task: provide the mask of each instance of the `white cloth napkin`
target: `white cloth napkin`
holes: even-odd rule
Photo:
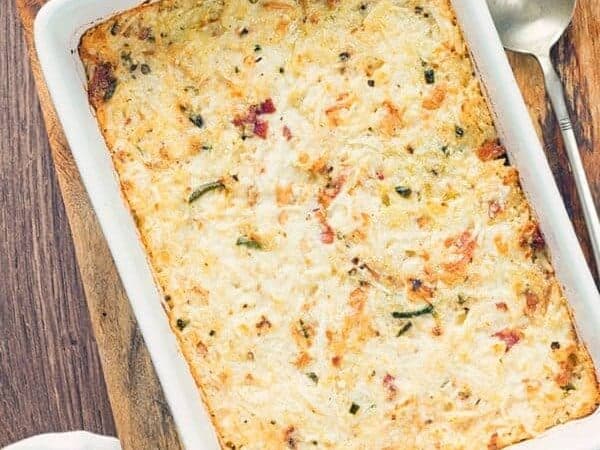
[[[74,432],[42,434],[28,438],[3,448],[3,450],[122,450],[119,441],[113,437],[102,436],[83,431],[74,431]]]

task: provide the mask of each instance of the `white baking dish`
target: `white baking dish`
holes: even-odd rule
[[[170,329],[132,218],[122,198],[117,178],[107,149],[87,99],[83,68],[76,51],[81,34],[93,24],[138,4],[140,0],[51,0],[39,13],[35,22],[35,44],[47,84],[82,178],[101,225],[164,390],[184,446],[190,450],[219,448],[215,434],[194,382]],[[507,148],[512,162],[520,171],[522,184],[538,216],[552,255],[555,268],[573,309],[580,337],[588,347],[596,366],[600,368],[600,298],[558,191],[542,149],[483,0],[453,0],[458,17],[497,119],[498,130]],[[588,417],[556,427],[537,438],[514,446],[513,449],[564,450],[600,450],[600,411]]]

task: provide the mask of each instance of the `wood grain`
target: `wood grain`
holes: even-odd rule
[[[124,449],[179,449],[180,445],[173,422],[142,337],[137,326],[105,241],[76,168],[41,76],[38,62],[33,51],[32,40],[33,21],[44,0],[16,0],[29,49],[32,71],[36,82],[57,176],[70,225],[77,258],[93,329],[98,345],[101,362],[118,435]],[[43,277],[43,270],[38,274]]]
[[[42,432],[84,429],[94,432],[114,434],[115,430],[95,341],[93,335],[61,195],[53,169],[48,140],[43,127],[43,120],[27,58],[27,52],[14,3],[8,3],[0,7],[0,98],[0,270],[2,275],[0,289],[0,446]]]
[[[100,350],[100,354],[118,433],[126,448],[177,448],[178,444],[170,417],[117,275],[69,152],[40,77],[35,59],[32,54],[32,66],[35,74],[58,177],[72,231],[75,246],[93,326]],[[581,143],[584,161],[597,199],[600,192],[600,155],[595,150],[600,143],[600,71],[596,70],[600,59],[600,46],[591,36],[600,36],[600,3],[595,0],[580,0],[573,25],[554,53],[558,69],[566,85],[578,137]],[[554,173],[589,260],[589,245],[580,208],[560,138],[559,130],[545,98],[541,73],[533,60],[527,57],[511,55],[510,58],[535,123],[542,138]],[[33,18],[44,0],[17,0],[26,33],[30,42]]]

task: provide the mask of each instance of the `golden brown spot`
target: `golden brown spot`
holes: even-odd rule
[[[454,238],[447,238],[444,245],[447,247],[455,246],[455,250],[454,253],[461,256],[459,259],[451,262],[442,264],[443,269],[448,272],[461,274],[465,272],[468,265],[472,261],[474,252],[477,245],[476,240],[472,237],[471,232],[467,230],[460,235]]]
[[[562,355],[566,354],[566,358],[561,361],[559,361],[560,371],[554,378],[557,384],[561,387],[567,386],[570,382],[572,378],[575,367],[577,366],[578,360],[577,356],[574,352],[575,349],[573,345],[569,349],[562,353]]]
[[[309,159],[309,155],[307,153],[303,152],[301,152],[298,157],[298,161],[300,164],[304,164],[308,163]]]
[[[315,213],[315,215],[320,224],[321,230],[320,239],[323,244],[331,244],[334,242],[335,234],[333,229],[328,223],[326,213],[322,210],[320,210]]]
[[[526,315],[531,316],[535,313],[540,302],[538,295],[531,291],[527,290],[524,295],[525,295],[525,306],[524,311]]]
[[[277,33],[282,36],[287,32],[290,22],[291,21],[287,18],[283,18],[278,21],[276,28]]]
[[[487,447],[488,450],[499,450],[500,448],[498,440],[499,438],[498,433],[494,432],[491,436],[489,441]]]
[[[324,188],[320,190],[318,198],[319,203],[326,209],[330,204],[337,196],[341,191],[342,188],[347,178],[343,175],[341,175],[336,178],[332,180],[330,180]]]
[[[498,302],[496,303],[495,304],[496,308],[500,311],[504,312],[508,311],[508,307],[506,303],[504,302]]]
[[[476,149],[476,153],[480,160],[485,162],[486,161],[497,159],[506,154],[506,150],[498,141],[492,140],[488,140],[480,147]]]
[[[508,244],[504,241],[502,236],[497,234],[494,238],[494,243],[496,248],[501,255],[507,255],[508,253]]]
[[[368,297],[367,293],[364,289],[359,287],[353,290],[350,294],[349,300],[350,306],[354,309],[358,311],[362,311],[366,302]]]
[[[288,205],[293,202],[293,195],[292,188],[290,184],[282,186],[277,184],[276,188],[276,201],[278,206]]]
[[[417,224],[419,228],[424,228],[431,222],[431,218],[429,216],[425,215],[423,215],[416,219]]]
[[[285,225],[287,222],[289,216],[287,211],[281,211],[278,216],[278,223],[281,225]]]
[[[200,286],[193,286],[191,289],[193,293],[197,296],[198,300],[203,304],[207,304],[208,302],[209,295],[209,291],[208,291]]]
[[[503,184],[507,186],[510,186],[517,185],[519,180],[518,171],[513,167],[509,167],[506,173],[503,178]]]
[[[375,57],[368,57],[365,62],[364,64],[364,68],[365,74],[367,77],[372,77],[375,71],[381,67],[383,66],[384,62],[382,59]]]
[[[258,201],[259,194],[258,191],[255,186],[250,186],[247,191],[247,197],[248,205],[252,207],[253,206],[255,206]]]
[[[299,370],[308,366],[312,360],[312,359],[309,354],[305,352],[301,352],[298,356],[294,364]]]
[[[325,156],[321,156],[312,164],[309,170],[313,175],[321,174],[326,172],[327,164],[327,159]],[[307,163],[308,161],[308,154],[307,156]]]
[[[430,96],[423,100],[422,105],[425,109],[434,110],[439,108],[443,102],[446,96],[446,88],[443,86],[436,86],[433,90]]]
[[[328,329],[327,329],[325,333],[327,339],[330,344],[334,338],[334,332]]]
[[[341,356],[335,356],[331,359],[333,366],[340,368],[342,359]]]
[[[342,93],[337,97],[335,105],[326,108],[325,113],[328,119],[328,122],[331,127],[337,127],[341,122],[340,112],[345,109],[349,109],[354,102],[354,98],[348,93]]]
[[[277,11],[291,11],[295,8],[293,6],[287,3],[272,0],[262,3],[263,8],[270,10]]]
[[[201,341],[198,341],[197,345],[196,343],[196,349],[199,354],[203,357],[206,357],[208,353],[208,349],[206,345]]]
[[[402,117],[403,117],[404,109],[402,110],[398,107],[390,100],[386,100],[382,103],[386,109],[386,115],[382,120],[380,124],[380,131],[387,136],[392,136],[396,134],[397,130],[403,126],[403,122]]]

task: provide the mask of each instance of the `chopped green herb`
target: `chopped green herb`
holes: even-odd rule
[[[245,236],[242,236],[237,239],[236,244],[238,246],[245,246],[249,248],[261,250],[263,248],[261,244],[257,241],[249,238]]]
[[[396,193],[397,193],[403,197],[406,198],[410,197],[412,191],[409,187],[403,186],[396,186],[395,189]]]
[[[375,81],[371,79],[369,79],[368,82],[368,86],[370,87],[374,87],[375,85]]]
[[[177,318],[176,324],[177,328],[182,331],[189,323],[191,321],[180,318],[178,320]]]
[[[255,44],[254,51],[257,52],[261,51],[262,49],[260,45],[259,44]]]
[[[347,61],[350,57],[350,53],[346,51],[344,52],[339,53],[339,57],[341,61]]]
[[[104,93],[103,99],[105,102],[111,99],[113,96],[115,92],[117,85],[117,79],[115,78],[111,78],[107,87]]]
[[[463,304],[466,302],[466,298],[461,294],[458,294],[457,299],[458,297],[458,303],[462,305]]]
[[[282,74],[285,72],[284,68],[282,67],[279,68],[279,73]]]
[[[566,392],[568,392],[572,390],[576,390],[575,386],[571,383],[569,381],[569,383],[563,386],[561,386],[561,390],[562,389]]]
[[[406,333],[406,332],[412,328],[412,322],[409,321],[403,325],[398,332],[396,336],[397,337],[399,337]]]
[[[561,347],[559,342],[557,341],[553,341],[551,344],[551,349],[553,350],[557,350],[561,348],[559,347]]]
[[[317,375],[313,372],[308,372],[310,373],[307,373],[308,378],[309,378],[316,384],[318,384],[319,379]]]
[[[210,330],[209,332],[209,336],[215,336],[216,333],[215,330]]]
[[[464,135],[464,131],[459,125],[455,126],[455,133],[457,137],[463,137]]]
[[[445,145],[441,147],[441,151],[445,154],[444,155],[448,156],[448,147],[449,146]]]
[[[152,72],[149,65],[145,63],[144,63],[142,65],[141,63],[140,69],[142,74],[146,75]]]
[[[350,414],[351,414],[355,415],[358,411],[360,408],[361,407],[357,404],[353,402],[349,410]]]
[[[209,151],[213,150],[213,146],[208,144],[203,144],[201,148],[205,151]]]
[[[425,80],[427,84],[434,84],[435,82],[435,72],[434,70],[430,68],[425,70],[424,73]]]
[[[210,191],[217,189],[221,189],[225,187],[222,181],[218,180],[217,181],[209,182],[202,185],[192,192],[188,199],[188,203],[191,203],[198,199],[205,194]]]
[[[257,0],[250,0],[248,1],[252,4],[255,4],[259,1]]]
[[[430,304],[419,310],[417,310],[400,312],[398,311],[393,312],[392,315],[393,317],[398,319],[405,318],[410,318],[419,316],[433,313],[434,307]]]
[[[204,126],[204,121],[201,115],[199,114],[193,114],[189,116],[189,119],[196,127],[201,128]]]

